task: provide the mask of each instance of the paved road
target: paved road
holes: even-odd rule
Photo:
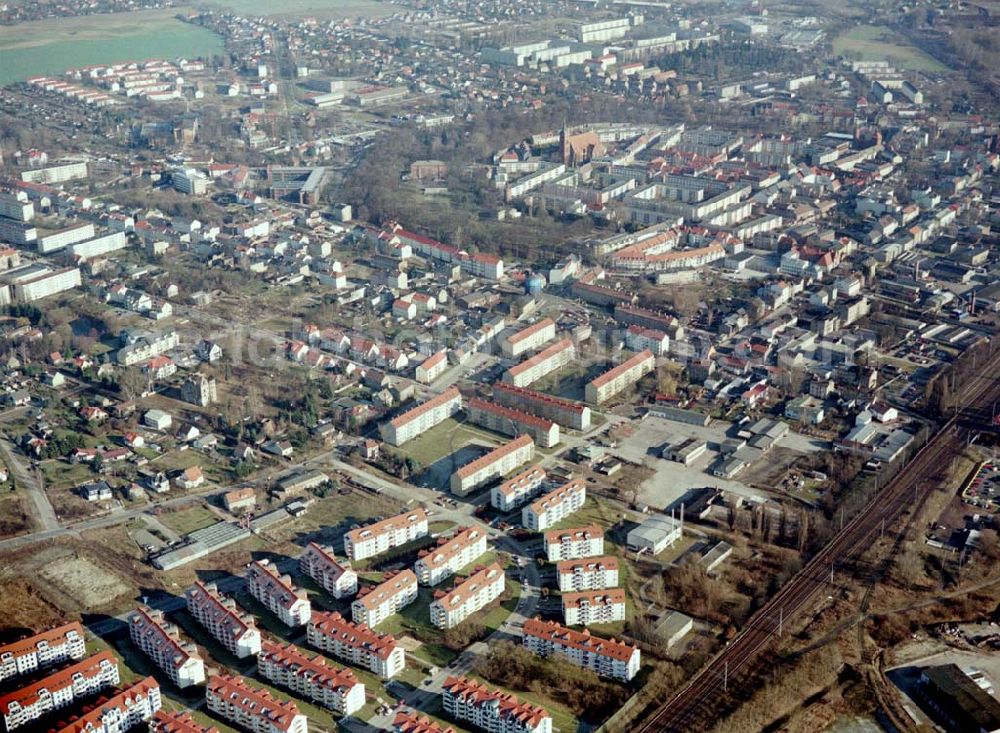
[[[40,472],[31,467],[29,460],[5,438],[0,438],[0,451],[6,464],[9,466],[17,487],[25,489],[33,507],[33,515],[43,531],[50,531],[59,528],[59,523],[57,517],[44,489],[44,483]]]

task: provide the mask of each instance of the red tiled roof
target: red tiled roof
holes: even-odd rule
[[[508,343],[515,344],[540,332],[548,327],[552,327],[554,330],[555,324],[551,318],[544,318],[536,323],[521,330],[513,334],[507,338]]]
[[[229,702],[255,716],[263,717],[270,721],[279,729],[288,729],[294,717],[299,714],[299,709],[293,700],[283,701],[276,698],[266,689],[250,686],[243,677],[232,675],[215,675],[208,678],[207,691]]]
[[[524,434],[512,440],[507,443],[492,450],[488,453],[460,467],[456,472],[459,477],[464,478],[492,464],[513,452],[529,445],[533,445],[534,441],[530,435]]]
[[[624,589],[618,588],[612,588],[608,589],[603,589],[562,594],[562,604],[563,608],[571,608],[578,607],[586,603],[592,606],[621,604],[625,604],[625,593]]]
[[[591,525],[573,528],[557,529],[546,532],[544,536],[546,544],[560,541],[564,538],[569,537],[574,541],[579,541],[599,537],[603,538],[604,532],[600,526],[594,524]]]
[[[390,421],[394,427],[400,428],[426,412],[442,405],[456,398],[460,398],[460,393],[457,387],[452,386],[440,394],[425,402],[405,412]]]
[[[537,480],[543,482],[547,474],[542,468],[535,466],[522,472],[499,485],[498,490],[502,495],[509,496],[517,492],[524,484],[533,483]]]
[[[428,515],[425,509],[419,507],[375,523],[356,528],[348,532],[346,536],[355,543],[363,539],[362,534],[369,534],[374,537],[427,519]]]
[[[463,677],[447,677],[444,683],[443,688],[453,695],[472,703],[477,707],[487,702],[497,701],[499,705],[500,716],[506,718],[513,718],[533,729],[545,718],[550,716],[542,707],[518,700],[513,694],[506,694],[497,689],[491,693],[485,683]]]
[[[554,396],[528,388],[515,386],[504,382],[498,382],[494,384],[494,394],[498,391],[505,392],[514,395],[521,396],[529,400],[534,400],[576,413],[582,413],[588,406],[570,400]]]
[[[552,641],[560,645],[586,651],[603,656],[628,662],[637,648],[621,641],[592,636],[588,630],[580,632],[572,630],[552,621],[544,621],[537,619],[529,619],[524,622],[523,629],[525,635]]]
[[[450,559],[478,541],[483,537],[483,533],[478,528],[467,527],[450,538],[441,538],[436,547],[419,552],[419,560],[422,560],[424,565],[432,568],[444,565]]]
[[[311,625],[324,635],[336,639],[353,648],[363,648],[382,659],[386,659],[396,647],[396,639],[391,635],[378,633],[363,624],[356,624],[346,620],[340,613],[313,611],[311,621]]]
[[[419,714],[409,710],[399,710],[393,721],[393,729],[399,733],[455,733],[454,727],[443,727],[438,723],[425,716],[420,716]]]
[[[648,361],[654,359],[654,354],[647,349],[632,357],[625,362],[605,372],[592,380],[590,384],[597,388],[609,383],[619,376],[624,374],[638,367]]]
[[[83,626],[78,622],[72,622],[10,643],[0,647],[0,656],[10,654],[16,658],[36,651],[40,643],[44,642],[51,646],[61,643],[69,633],[74,632],[82,639],[84,635]]]
[[[102,664],[110,663],[117,667],[117,661],[110,651],[102,651],[56,672],[33,684],[11,692],[0,698],[0,714],[5,715],[9,714],[11,703],[18,702],[22,708],[31,706],[37,703],[42,690],[46,690],[50,693],[71,686],[74,676],[81,675],[88,677],[94,677],[101,673]]]
[[[301,649],[290,643],[285,645],[264,641],[259,658],[259,664],[268,661],[293,671],[296,676],[308,675],[312,683],[331,690],[338,690],[344,688],[352,688],[359,683],[353,671],[347,668],[339,669],[328,665],[323,656],[318,654],[310,658]]]
[[[373,610],[411,586],[416,588],[417,582],[417,577],[411,569],[405,569],[396,574],[388,577],[377,585],[364,588],[359,591],[356,601],[361,603],[368,610]]]
[[[196,721],[189,711],[170,712],[160,709],[154,716],[151,727],[151,733],[220,733],[215,726],[203,726]]]
[[[574,559],[562,561],[556,563],[556,569],[557,575],[572,573],[578,569],[584,572],[588,572],[617,570],[619,566],[618,557],[611,555],[606,556],[594,557],[580,559]]]
[[[85,731],[102,730],[101,719],[106,712],[114,708],[124,711],[137,697],[146,696],[153,690],[159,690],[159,684],[154,677],[148,676],[116,694],[105,702],[101,703],[66,726],[59,729],[57,733],[81,733]]]
[[[472,397],[467,404],[470,409],[474,408],[506,418],[514,422],[533,426],[541,430],[550,430],[554,424],[553,421],[530,414],[519,410],[482,399],[477,397]]]
[[[552,491],[547,493],[529,505],[529,508],[537,514],[543,512],[549,507],[560,504],[572,496],[586,490],[586,486],[585,482],[579,479],[574,479],[558,487]]]
[[[447,608],[451,607],[466,599],[483,587],[491,584],[499,577],[504,577],[504,572],[497,561],[478,570],[472,575],[462,580],[450,590],[436,597],[434,602],[439,603]]]
[[[282,575],[273,564],[258,560],[252,563],[248,569],[247,576],[248,582],[251,577],[255,577],[262,586],[265,593],[278,599],[282,606],[288,609],[304,597],[304,592],[294,586],[290,581],[290,576]]]
[[[537,354],[515,365],[509,369],[509,373],[515,376],[522,373],[539,364],[557,355],[561,354],[564,350],[573,348],[573,342],[568,338],[564,338],[556,342]]]

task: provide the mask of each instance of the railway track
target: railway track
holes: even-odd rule
[[[962,411],[970,407],[974,412],[985,403],[990,404],[1000,397],[1000,350],[996,351],[977,374],[968,381],[958,396],[962,408],[938,431],[898,474],[789,581],[763,606],[754,614],[736,637],[695,675],[688,684],[636,728],[641,733],[659,731],[686,733],[711,713],[721,689],[752,661],[781,631],[785,621],[790,619],[825,588],[830,589],[837,566],[843,567],[868,548],[875,534],[900,516],[906,508],[918,505],[924,495],[933,489],[933,483],[926,481],[964,448],[968,432]]]

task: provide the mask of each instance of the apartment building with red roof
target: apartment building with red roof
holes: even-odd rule
[[[392,635],[375,632],[368,625],[351,623],[339,613],[314,611],[307,632],[308,643],[313,647],[330,654],[351,664],[368,670],[384,679],[390,679],[405,668],[405,652]]]
[[[568,338],[563,338],[537,354],[513,366],[504,373],[502,380],[517,387],[524,387],[569,364],[576,358],[576,351],[573,342]]]
[[[562,610],[565,623],[570,626],[598,624],[625,621],[626,609],[625,591],[620,588],[611,588],[563,593],[561,597]]]
[[[486,606],[501,595],[505,588],[505,573],[499,563],[495,562],[487,566],[479,569],[472,575],[460,581],[449,592],[438,591],[429,607],[431,624],[443,629],[452,628]]]
[[[522,523],[526,528],[536,531],[543,531],[582,508],[586,500],[586,483],[578,479],[574,479],[545,494],[522,509]]]
[[[398,611],[416,600],[418,593],[418,583],[416,574],[409,568],[385,577],[382,582],[374,586],[368,586],[360,590],[357,597],[351,605],[352,619],[357,623],[373,627]]]
[[[365,705],[365,688],[349,668],[339,669],[328,664],[322,655],[307,656],[302,650],[291,644],[264,642],[258,658],[258,671],[267,679],[342,715],[351,715]]]
[[[551,420],[561,426],[581,430],[589,429],[591,422],[591,412],[590,407],[582,403],[554,396],[524,387],[520,387],[500,381],[493,385],[493,398],[497,403]]]
[[[522,434],[530,435],[540,447],[549,448],[559,443],[560,435],[559,425],[548,419],[476,397],[468,400],[466,407],[467,421],[502,434],[516,436]]]
[[[530,435],[522,435],[462,466],[452,474],[450,481],[451,492],[459,496],[464,496],[495,479],[506,475],[534,457],[535,442]]]
[[[486,684],[465,677],[451,676],[445,680],[442,690],[443,710],[452,718],[492,733],[552,733],[552,718],[542,707],[518,700],[516,696],[496,690],[490,691]]]
[[[86,648],[83,627],[79,622],[73,622],[0,646],[0,682],[67,661],[83,659],[86,654]]]
[[[198,581],[184,592],[188,611],[203,626],[229,651],[239,658],[243,658],[257,654],[261,647],[261,635],[255,624],[253,616],[240,611],[233,599],[221,595],[214,583]]]
[[[638,673],[641,662],[640,649],[625,642],[593,636],[588,630],[574,631],[552,621],[529,619],[523,625],[523,642],[525,647],[539,656],[559,655],[574,665],[589,669],[602,676],[629,682]]]
[[[604,551],[604,531],[600,526],[594,524],[585,526],[547,531],[543,537],[543,545],[548,562],[553,562],[602,555]]]
[[[67,725],[55,729],[57,733],[121,733],[153,718],[162,707],[162,698],[159,684],[154,677],[148,676],[105,700],[102,700]]]
[[[133,643],[148,656],[168,677],[179,689],[203,683],[205,679],[204,661],[198,653],[195,645],[181,640],[179,631],[176,626],[167,621],[162,611],[150,609],[146,606],[140,606],[128,616],[129,635]]]
[[[559,591],[565,593],[616,587],[619,581],[619,561],[617,557],[612,555],[565,560],[556,563],[556,574]]]
[[[460,411],[462,407],[462,397],[457,387],[452,386],[436,396],[384,423],[379,426],[383,440],[393,446],[400,446],[415,437],[429,430]]]
[[[655,370],[655,358],[651,350],[646,349],[600,375],[588,383],[585,387],[586,400],[593,404],[599,404],[618,394],[639,381],[647,374]]]
[[[544,469],[539,466],[534,466],[495,486],[491,490],[491,505],[500,511],[509,512],[538,495],[543,490],[547,480],[547,474]]]
[[[352,561],[360,561],[428,535],[428,514],[424,508],[417,508],[383,520],[350,530],[344,536],[344,552]]]
[[[186,710],[171,712],[161,709],[155,713],[150,724],[150,733],[219,733],[219,729],[214,726],[203,726],[195,720],[190,711]]]
[[[247,588],[251,594],[282,621],[286,625],[293,627],[307,625],[311,616],[311,605],[305,590],[294,586],[289,575],[281,573],[273,563],[265,558],[249,564],[246,576]]]
[[[300,571],[312,578],[325,590],[335,598],[340,599],[349,597],[355,594],[358,588],[358,577],[356,572],[352,569],[349,561],[342,562],[337,559],[332,548],[311,541],[299,559],[299,565]]]
[[[452,537],[439,539],[437,546],[427,550],[422,550],[414,566],[414,570],[421,584],[434,586],[445,580],[462,568],[471,564],[487,551],[488,547],[486,533],[480,529],[469,527],[458,532]]]
[[[545,318],[512,334],[501,341],[501,350],[506,358],[516,358],[527,352],[534,350],[540,347],[555,338],[556,332],[556,323],[550,318]]]
[[[402,709],[397,712],[393,721],[393,729],[394,733],[455,733],[455,729],[449,726],[445,727],[439,723],[410,709]]]
[[[274,697],[268,690],[250,685],[243,677],[232,675],[214,675],[209,678],[206,691],[206,701],[208,710],[224,719],[256,733],[307,733],[308,727],[307,718],[293,701],[281,701]]]

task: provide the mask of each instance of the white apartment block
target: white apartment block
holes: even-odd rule
[[[557,562],[594,556],[604,555],[604,530],[595,524],[581,527],[547,531],[544,536],[544,547],[546,556],[549,562]]]
[[[626,613],[625,591],[620,588],[604,589],[564,593],[561,598],[564,621],[569,626],[600,624],[624,621]]]
[[[495,562],[463,580],[451,590],[436,598],[430,605],[430,619],[432,624],[439,628],[446,629],[454,627],[493,601],[503,593],[505,586],[505,573],[499,563]]]
[[[72,660],[82,660],[86,655],[86,650],[83,627],[79,622],[73,622],[11,643],[0,646],[0,682],[31,672]]]
[[[655,358],[652,351],[647,349],[637,354],[621,364],[600,375],[586,385],[585,392],[587,401],[594,404],[599,404],[607,400],[641,380],[643,376],[655,370]]]
[[[428,535],[428,513],[422,508],[418,508],[375,523],[354,529],[344,535],[344,552],[353,561],[360,561]]]
[[[230,652],[241,659],[259,653],[261,646],[261,635],[255,625],[253,616],[239,611],[234,600],[220,595],[214,583],[197,582],[185,591],[187,609],[196,620],[203,626]]]
[[[152,719],[162,707],[162,698],[159,684],[154,677],[148,676],[125,689],[57,731],[57,733],[121,733]]]
[[[23,266],[17,269],[4,273],[3,279],[10,284],[13,300],[20,303],[31,303],[45,298],[80,286],[82,282],[80,269],[76,267],[70,267],[54,270],[44,265],[35,263]]]
[[[539,447],[548,448],[560,443],[560,428],[554,421],[473,396],[466,404],[466,414],[468,422],[502,434],[516,436],[523,434],[530,435]]]
[[[494,384],[493,391],[493,398],[499,404],[546,418],[562,426],[580,430],[589,429],[591,422],[591,408],[584,404],[551,395],[524,387],[518,387],[501,381]]]
[[[27,194],[22,191],[15,193],[10,193],[0,192],[0,216],[23,222],[31,221],[35,216],[34,204],[28,200]]]
[[[311,658],[292,644],[285,645],[265,642],[258,657],[258,671],[267,679],[342,715],[351,715],[365,705],[365,688],[350,669],[339,669],[329,666],[320,654]]]
[[[586,485],[584,481],[576,479],[569,482],[540,497],[522,509],[522,524],[528,529],[536,531],[543,531],[582,508],[586,500]]]
[[[547,477],[546,471],[537,465],[524,471],[491,489],[491,505],[500,511],[509,512],[535,497],[543,490]]]
[[[520,701],[516,696],[495,690],[491,693],[488,687],[483,683],[463,677],[448,677],[443,684],[442,699],[444,711],[453,719],[492,733],[552,733],[552,717],[542,707]]]
[[[579,632],[564,627],[554,622],[529,619],[523,624],[524,644],[531,652],[544,657],[558,654],[574,665],[589,669],[601,676],[629,682],[638,673],[641,662],[640,649],[624,642],[592,636],[586,629]]]
[[[380,584],[362,589],[351,606],[353,620],[357,623],[373,627],[416,600],[418,593],[418,582],[415,573],[409,568],[383,580]]]
[[[307,629],[308,643],[313,647],[346,661],[355,666],[366,669],[383,679],[389,679],[400,673],[405,668],[405,652],[391,635],[378,633],[366,626],[349,622],[336,612],[315,612]]]
[[[128,618],[129,632],[132,642],[150,658],[168,677],[177,687],[182,688],[203,683],[205,679],[204,661],[197,652],[195,644],[181,642],[178,628],[167,621],[162,611],[140,606]]]
[[[464,496],[495,479],[506,475],[534,457],[535,442],[530,435],[523,435],[466,464],[453,473],[450,480],[450,491],[459,496]]]
[[[311,542],[300,557],[299,562],[300,571],[312,578],[325,590],[335,598],[340,599],[354,595],[358,588],[358,577],[349,562],[340,563],[335,556],[331,548]]]
[[[451,538],[441,539],[436,547],[422,551],[414,566],[419,583],[426,585],[436,585],[475,561],[488,550],[486,533],[479,529],[470,527],[462,530]]]
[[[518,387],[524,387],[569,364],[575,360],[576,356],[575,348],[570,338],[565,338],[558,341],[537,354],[508,369],[503,376],[503,381]]]
[[[508,358],[516,358],[527,352],[536,350],[556,337],[556,323],[550,318],[545,318],[517,332],[502,340],[501,349],[504,356]]]
[[[37,242],[37,248],[40,254],[48,254],[63,249],[69,245],[94,238],[96,233],[94,225],[90,223],[82,223],[69,226],[63,229],[39,236]]]
[[[637,352],[648,350],[655,356],[663,356],[668,354],[669,350],[670,336],[665,332],[637,325],[631,325],[626,329],[625,344],[629,350]]]
[[[305,591],[294,586],[289,575],[281,573],[267,558],[249,564],[246,576],[246,582],[249,592],[285,624],[292,627],[307,625],[311,616],[311,605]]]
[[[217,675],[209,678],[206,693],[206,703],[209,711],[254,733],[307,733],[308,725],[306,716],[300,713],[297,705],[292,701],[282,701],[276,698],[266,689],[252,686],[241,676]]]
[[[0,697],[0,717],[7,732],[28,724],[51,712],[67,707],[82,697],[91,696],[106,688],[116,686],[120,680],[117,659],[108,651],[104,651],[77,662],[46,677],[35,683]]]
[[[559,591],[565,593],[604,589],[616,587],[619,582],[619,562],[617,556],[601,556],[580,559],[559,561],[556,565],[556,572]]]
[[[447,356],[447,351],[443,349],[428,357],[416,367],[415,374],[416,381],[423,384],[430,384],[434,381],[446,371],[448,367]]]
[[[462,397],[457,387],[452,386],[429,400],[380,425],[380,431],[384,441],[398,447],[415,437],[429,430],[460,411],[462,406]]]
[[[72,162],[44,168],[22,171],[21,180],[29,183],[52,184],[59,183],[79,178],[86,178],[88,174],[86,162]]]

